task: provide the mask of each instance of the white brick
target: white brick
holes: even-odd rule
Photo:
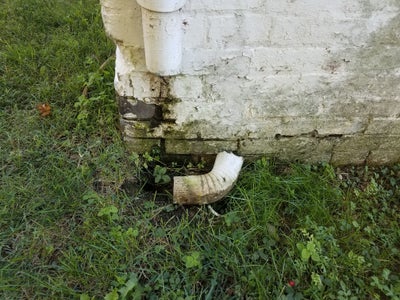
[[[367,162],[370,165],[392,165],[399,162],[400,160],[400,156],[398,150],[397,152],[397,148],[393,148],[394,150],[395,151],[390,151],[386,150],[382,151],[371,151],[371,152],[368,157]]]
[[[352,97],[332,103],[332,107],[326,112],[333,116],[351,117],[355,115],[366,118],[374,117],[375,118],[379,118],[394,117],[400,115],[400,104],[398,100],[392,101],[394,100],[376,101],[372,99],[368,99],[368,94],[366,93],[358,96],[358,98]]]
[[[348,164],[377,163],[384,163],[395,162],[393,161],[388,161],[394,158],[397,151],[397,161],[400,159],[400,153],[398,147],[398,137],[375,135],[355,135],[343,138],[334,148],[333,151],[332,163],[337,165]],[[384,159],[385,155],[379,158],[379,153],[387,153],[388,157]]]
[[[322,101],[309,96],[305,97],[305,94],[311,94],[317,91],[322,87],[318,79],[322,76],[311,74],[310,75],[294,74],[288,75],[284,74],[256,76],[251,76],[251,74],[242,79],[231,79],[237,83],[235,83],[239,93],[234,95],[243,99],[252,99],[256,98],[265,100],[258,103],[267,109],[269,104],[278,105],[282,108],[287,107],[281,114],[286,114],[287,111],[292,110],[291,106],[297,103],[300,105],[308,105],[308,109],[314,107],[316,110]],[[229,97],[229,86],[225,85],[221,79],[219,85],[216,84],[216,91],[220,91],[220,94]],[[310,99],[312,103],[305,103],[305,98]],[[298,113],[304,113],[303,111]],[[317,110],[314,111],[316,114]]]
[[[128,74],[132,72],[147,72],[147,70],[145,62],[145,58],[144,49],[142,48],[127,47],[122,45],[117,45],[116,50],[116,72],[123,74]]]
[[[321,72],[323,64],[330,56],[330,55],[325,48],[313,47],[291,48],[258,47],[256,48],[250,48],[244,53],[251,58],[251,71],[255,73],[256,77],[258,72],[270,75],[278,75],[296,73],[304,74]]]
[[[271,157],[278,157],[281,159],[292,161],[297,160],[310,163],[314,163],[323,161],[328,163],[331,159],[331,155],[335,140],[318,140],[314,138],[306,137],[296,137],[294,138],[284,138],[280,140],[270,139],[244,140],[240,142],[238,153],[245,156],[252,155],[262,152],[262,154]]]
[[[180,131],[180,127],[201,120],[203,123],[197,126],[190,126],[186,128],[187,132],[187,136],[196,137],[196,132],[199,131],[203,137],[212,138],[227,138],[235,134],[238,130],[237,126],[242,114],[242,104],[238,102],[212,102],[212,100],[202,98],[197,101],[190,101],[190,99],[184,99],[180,102],[173,105],[167,115],[169,119],[176,119],[176,130]]]
[[[278,136],[311,136],[315,135],[321,137],[337,135],[349,135],[362,132],[365,127],[364,121],[358,118],[351,119],[335,118],[321,118],[311,117],[307,118],[303,117],[288,117],[274,118],[267,118],[262,121],[258,118],[254,118],[255,121],[251,122],[252,118],[245,124],[242,125],[240,135],[249,137],[250,138],[272,138]]]
[[[217,67],[225,64],[225,61],[236,57],[242,56],[243,50],[241,49],[227,49],[222,52],[217,49],[191,48],[186,48],[183,55],[182,70],[182,74],[189,75],[203,75],[216,74]]]
[[[183,46],[190,46],[190,48],[204,48],[207,43],[208,25],[207,27],[208,19],[207,15],[203,13],[189,12],[183,12],[183,27],[184,31]]]
[[[372,120],[369,122],[367,130],[366,129],[365,134],[370,134],[389,135],[394,135],[398,136],[399,140],[399,144],[400,142],[400,116],[397,118],[376,118]]]
[[[142,25],[141,18],[141,9],[137,2],[132,0],[101,0],[102,8],[102,16],[105,29],[109,36],[113,39],[126,46],[133,45],[137,47],[142,47],[143,45]]]
[[[170,83],[171,89],[171,96],[178,98],[186,98],[197,99],[201,97],[203,92],[203,85],[201,80],[199,77],[191,76],[178,76],[171,79]]]
[[[181,154],[202,154],[200,155],[214,154],[223,151],[237,151],[237,143],[234,141],[225,141],[207,140],[203,141],[187,140],[175,140],[166,140],[165,147],[166,153]]]
[[[272,27],[272,19],[264,14],[262,13],[253,13],[244,13],[238,32],[244,46],[252,46],[269,45],[271,39],[270,35]]]
[[[161,85],[160,78],[149,73],[132,72],[127,74],[116,74],[115,88],[119,96],[123,96],[132,97],[139,100],[144,100],[147,98],[156,98],[160,97],[160,91]]]
[[[274,13],[278,13],[284,15],[288,15],[308,17],[308,16],[313,15],[325,16],[330,15],[339,18],[350,16],[359,15],[361,10],[360,5],[357,1],[339,0],[332,1],[330,0],[308,0],[288,1],[284,1],[266,0],[267,11]]]
[[[363,23],[353,19],[351,22],[347,22],[340,19],[336,19],[332,17],[322,17],[315,13],[314,17],[297,17],[293,16],[281,17],[273,17],[273,27],[271,31],[271,46],[296,47],[312,46],[319,47],[329,47],[335,45],[344,45],[355,42],[348,37],[343,35],[347,30],[352,37],[351,30],[362,37],[367,37],[361,31]]]
[[[239,30],[239,19],[236,14],[231,14],[217,15],[209,18],[209,23],[208,25],[209,31],[207,35],[207,43],[205,47],[222,49],[231,47],[235,44],[235,40],[238,34]]]
[[[238,10],[255,9],[259,9],[265,6],[265,0],[214,0],[210,1],[204,0],[188,0],[187,4],[185,5],[184,9],[191,10],[207,10],[211,11],[220,10],[226,11],[227,10]]]

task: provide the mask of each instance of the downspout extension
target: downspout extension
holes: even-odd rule
[[[220,152],[217,156],[212,170],[208,173],[203,175],[177,176],[174,177],[173,195],[173,202],[177,204],[190,205],[199,205],[212,203],[221,199],[229,193],[237,179],[243,163],[243,158],[227,152]]]
[[[182,57],[182,50],[183,28],[179,10],[184,6],[186,0],[137,0],[137,3],[141,6],[142,14],[143,35],[144,39],[145,55],[147,69],[151,72],[163,76],[175,75],[180,72]]]

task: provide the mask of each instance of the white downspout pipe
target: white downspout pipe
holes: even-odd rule
[[[213,168],[209,173],[202,175],[178,176],[174,176],[173,197],[173,202],[178,204],[189,205],[209,204],[219,200],[229,193],[237,179],[243,163],[243,158],[227,152],[222,152],[217,155]]]
[[[182,48],[183,26],[179,11],[184,5],[187,0],[137,0],[137,3],[141,6],[142,14],[143,35],[144,39],[146,66],[149,71],[163,76],[174,75],[178,74],[180,71],[182,56]]]

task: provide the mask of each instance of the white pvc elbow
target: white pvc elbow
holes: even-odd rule
[[[217,155],[213,168],[209,173],[202,175],[178,176],[174,176],[173,197],[174,203],[181,204],[207,204],[215,202],[221,199],[229,193],[237,179],[243,163],[243,158],[227,152],[222,152]]]
[[[151,72],[163,76],[174,75],[180,72],[182,57],[182,50],[183,28],[179,10],[185,5],[186,0],[136,0],[142,9],[142,19],[145,55],[147,69]]]

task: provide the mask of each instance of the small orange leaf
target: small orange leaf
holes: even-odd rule
[[[49,104],[48,103],[44,103],[42,104],[38,104],[37,107],[38,111],[39,109],[40,116],[45,117],[49,115],[50,115],[51,111],[51,108]]]

